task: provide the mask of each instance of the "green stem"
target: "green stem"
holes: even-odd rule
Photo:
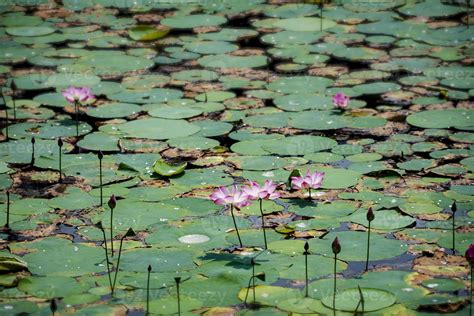
[[[76,137],[80,136],[79,135],[79,121],[78,117],[79,113],[78,107],[78,103],[79,102],[75,101],[74,106],[75,113],[76,129]]]
[[[264,219],[263,206],[262,208],[263,200],[261,199],[259,199],[260,212],[261,214],[262,227],[264,239],[264,248],[266,251],[267,247],[267,241],[265,227]]]
[[[107,246],[107,244],[105,232],[102,228],[103,237],[104,241],[104,246],[106,259],[107,273],[108,271],[109,284],[112,292],[112,282],[110,269],[109,264],[109,260]]]
[[[252,264],[252,283],[253,299],[253,304],[255,304],[256,300],[255,283],[255,264]]]
[[[104,205],[103,204],[103,190],[102,185],[103,187],[102,172],[102,159],[99,159],[99,170],[100,192],[100,206]]]
[[[10,195],[9,191],[6,192],[7,196],[7,214],[5,227],[8,228],[9,228],[10,209]]]
[[[16,104],[15,99],[13,94],[12,92],[12,95],[11,99],[12,97],[13,109],[13,117],[15,121],[17,117],[16,112]]]
[[[180,293],[179,282],[177,282],[177,295],[178,311],[178,315],[181,315],[180,297]]]
[[[110,223],[110,231],[111,247],[111,257],[115,256],[114,255],[113,244],[114,240],[113,239],[113,208],[111,208]]]
[[[369,270],[368,269],[369,258],[370,250],[370,238],[371,228],[371,224],[370,220],[368,226],[368,230],[367,247],[367,255],[366,260],[365,271]]]
[[[31,167],[33,167],[35,162],[35,144],[36,143],[32,142],[32,150],[31,163]]]
[[[246,294],[244,301],[244,304],[247,308],[247,302],[248,296],[250,289],[252,281],[253,278],[250,278],[248,284]]]
[[[305,297],[308,297],[309,295],[309,289],[308,284],[309,286],[308,271],[308,257],[306,251],[305,254],[305,282],[306,286],[305,293]]]
[[[6,113],[6,124],[5,133],[6,139],[8,142],[9,138],[9,121],[8,110],[8,106],[5,111]]]
[[[234,225],[237,235],[241,249],[243,247],[241,239],[237,226],[233,210],[233,205],[231,204],[230,206],[231,214],[233,221]]]
[[[334,259],[334,272],[333,289],[333,313],[335,316],[336,312],[336,308],[335,310],[336,302],[336,287],[337,285],[336,280],[336,276],[337,258],[337,254],[335,254]]]
[[[455,226],[455,214],[453,211],[452,216],[452,246],[453,254],[455,254],[455,231],[456,233]]]
[[[117,260],[117,264],[114,277],[112,289],[112,295],[113,295],[115,288],[116,281],[119,269],[119,267],[121,255],[122,248],[124,237],[122,237],[120,241],[119,252],[118,258]]]
[[[62,182],[62,153],[60,145],[59,148],[59,182]]]
[[[312,199],[311,192],[311,188],[308,188],[309,198],[311,201]]]
[[[150,279],[151,269],[148,270],[147,283],[147,293],[146,310],[146,315],[149,315],[149,304],[150,294],[149,296],[150,288]]]
[[[3,99],[5,107],[6,123],[6,130],[5,128],[6,134],[5,134],[7,142],[9,139],[9,123],[8,108],[7,104],[3,91],[3,86],[1,89],[2,100]]]
[[[470,265],[470,311],[469,315],[472,316],[472,310],[473,292],[473,273],[474,267]]]

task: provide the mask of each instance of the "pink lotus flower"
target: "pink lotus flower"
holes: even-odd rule
[[[305,177],[306,178],[304,178],[309,188],[316,189],[320,188],[322,183],[323,182],[325,173],[324,172],[320,172],[314,171],[316,172],[312,173],[308,169]]]
[[[292,176],[291,179],[292,188],[297,190],[304,189],[308,188],[308,183],[306,182],[306,178],[302,176]]]
[[[251,200],[250,200],[248,195],[246,194],[235,185],[233,185],[230,191],[225,187],[222,186],[217,189],[210,195],[210,199],[217,205],[224,205],[230,204],[230,212],[232,216],[233,221],[235,230],[239,241],[240,247],[242,247],[242,243],[236,222],[234,214],[234,208],[241,209],[239,208],[245,207],[251,204]]]
[[[229,204],[239,209],[247,206],[251,204],[251,199],[250,201],[249,196],[240,190],[238,188],[235,184],[230,191],[225,187],[220,187],[211,194],[210,198],[216,205],[220,205]]]
[[[325,172],[318,172],[316,171],[312,174],[310,170],[307,170],[305,177],[301,176],[291,177],[291,182],[293,190],[294,189],[300,190],[301,189],[308,189],[309,193],[309,197],[311,200],[311,189],[316,189],[320,188],[324,179]]]
[[[217,205],[224,205],[229,203],[230,201],[230,193],[226,187],[222,186],[217,189],[210,195],[210,199]]]
[[[92,93],[90,88],[88,87],[70,87],[65,90],[61,92],[61,93],[69,103],[73,104],[77,102],[78,102],[82,103],[91,99],[94,99],[95,97]]]
[[[265,180],[264,184],[263,189],[268,195],[264,198],[271,200],[273,200],[278,198],[282,195],[280,193],[276,192],[277,185],[270,180]]]
[[[266,180],[262,188],[256,181],[249,180],[249,185],[242,188],[242,192],[246,194],[250,200],[269,199],[271,200],[276,199],[281,196],[276,190],[276,185],[270,180]]]
[[[343,109],[347,107],[349,102],[349,97],[344,94],[345,93],[338,92],[333,96],[332,101],[333,105],[337,108]]]

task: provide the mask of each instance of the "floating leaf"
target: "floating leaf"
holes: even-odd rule
[[[185,169],[188,163],[184,162],[177,164],[170,164],[161,159],[155,162],[152,167],[153,171],[160,175],[168,177],[182,173]]]
[[[170,29],[166,28],[164,28],[158,29],[148,25],[138,25],[128,30],[130,31],[129,32],[129,36],[133,39],[139,41],[150,41],[159,39],[166,36],[170,31]]]

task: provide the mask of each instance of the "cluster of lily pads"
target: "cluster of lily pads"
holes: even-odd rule
[[[462,1],[423,0],[417,1],[343,0],[289,3],[262,0],[234,1],[211,0],[194,3],[188,1],[34,0],[10,0],[0,4],[0,69],[2,134],[0,138],[0,223],[6,223],[0,235],[0,314],[124,314],[283,315],[293,314],[384,315],[469,314],[472,300],[474,190],[472,184],[474,167],[472,33],[472,9]]]

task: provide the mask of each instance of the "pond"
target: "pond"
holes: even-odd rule
[[[474,258],[474,132],[474,44],[473,10],[468,0],[404,0],[270,1],[260,0],[155,1],[69,0],[11,0],[0,3],[0,110],[2,132],[0,136],[0,314],[9,315],[169,315],[319,315],[470,315]]]

